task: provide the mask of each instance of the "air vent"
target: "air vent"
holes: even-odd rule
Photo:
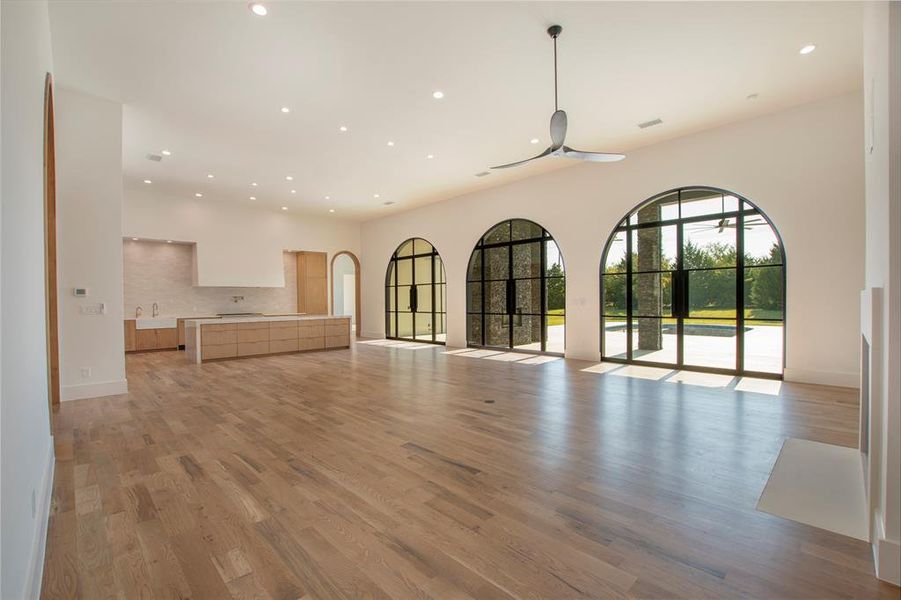
[[[639,128],[643,129],[662,124],[662,120],[659,118],[658,118],[637,124]]]
[[[147,153],[145,157],[148,160],[159,162],[162,160],[162,156],[158,154]]]
[[[393,205],[397,202],[394,201],[386,201],[382,203],[384,206],[388,206]]]
[[[491,174],[489,171],[484,171],[475,174],[475,177],[483,177],[487,176]]]

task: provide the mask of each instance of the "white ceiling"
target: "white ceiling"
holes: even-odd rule
[[[422,3],[268,2],[269,16],[255,17],[245,1],[199,2],[52,0],[51,22],[56,84],[124,102],[125,187],[150,187],[164,194],[191,198],[199,191],[207,202],[255,204],[264,208],[323,213],[336,208],[335,217],[367,219],[572,164],[567,159],[548,159],[481,178],[473,176],[491,166],[531,156],[548,145],[548,121],[553,109],[552,44],[544,29],[560,22],[560,104],[569,114],[568,145],[586,150],[627,151],[661,140],[861,87],[861,6],[855,3],[681,2]],[[164,148],[174,153],[159,164],[143,158]],[[636,124],[659,117],[664,124],[641,131]],[[803,57],[798,51],[806,43],[817,43],[817,51]],[[438,88],[447,95],[440,101],[431,97]]]

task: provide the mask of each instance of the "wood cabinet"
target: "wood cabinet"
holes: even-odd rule
[[[327,266],[327,254],[320,252],[297,252],[297,278],[298,312],[313,315],[328,314],[328,289]]]
[[[350,317],[309,318],[305,317],[281,320],[275,316],[272,320],[260,320],[226,323],[200,323],[200,337],[193,334],[195,323],[191,323],[186,341],[186,351],[191,361],[198,363],[208,360],[255,356],[337,348],[346,348],[350,346]]]
[[[125,352],[131,352],[136,350],[136,321],[133,319],[124,320],[124,334]]]
[[[134,343],[129,345],[129,319],[125,321],[126,332],[126,351],[141,351],[167,349],[177,349],[177,328],[147,329],[135,329],[135,320],[130,320],[133,334]]]

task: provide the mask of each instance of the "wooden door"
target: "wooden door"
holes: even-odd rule
[[[320,252],[297,252],[297,278],[298,312],[310,314],[328,314],[328,287],[327,264],[327,254]]]

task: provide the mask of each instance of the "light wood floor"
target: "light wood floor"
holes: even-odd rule
[[[779,397],[580,372],[589,363],[562,361],[528,366],[445,355],[443,347],[411,350],[357,345],[351,350],[193,365],[175,351],[128,356],[129,395],[64,403],[55,418],[57,461],[43,598],[121,598],[551,598],[898,598],[898,589],[875,581],[868,544],[756,511],[754,507],[785,436],[854,445],[858,410],[852,391],[786,384]]]

